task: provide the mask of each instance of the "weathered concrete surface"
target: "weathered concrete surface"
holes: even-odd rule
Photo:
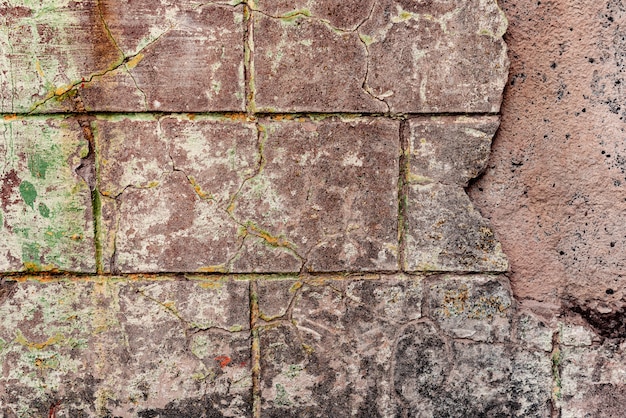
[[[487,222],[474,207],[462,188],[436,183],[424,185],[409,185],[407,194],[404,223],[405,227],[405,270],[410,271],[461,271],[476,272],[480,271],[501,272],[507,271],[508,267],[507,259]]]
[[[479,116],[445,117],[420,117],[408,119],[404,134],[407,139],[407,147],[406,151],[409,157],[409,166],[408,183],[423,184],[434,182],[463,187],[467,186],[469,181],[479,176],[485,168],[490,154],[492,139],[499,125],[499,116]]]
[[[508,267],[507,259],[487,222],[473,206],[464,190],[468,183],[482,172],[489,156],[491,140],[499,125],[498,116],[447,117],[420,117],[408,119],[403,128],[403,140],[405,144],[405,183],[403,201],[405,259],[403,268],[409,271],[506,271]]]
[[[557,311],[564,300],[566,308],[582,313],[600,328],[618,329],[624,321],[626,227],[622,219],[626,206],[624,195],[625,178],[624,105],[624,29],[626,22],[626,9],[623,1],[608,0],[599,2],[502,0],[501,4],[511,22],[506,39],[510,49],[511,70],[502,110],[502,124],[494,143],[493,153],[486,173],[470,190],[471,197],[483,214],[490,219],[511,262],[513,290],[518,298],[530,298],[552,304]]]
[[[147,120],[98,120],[95,124],[99,154],[100,192],[103,196],[104,242],[104,268],[116,272],[209,271],[254,272],[349,271],[398,270],[397,189],[400,150],[398,121],[364,118],[311,120],[306,118],[287,121],[263,119],[256,124],[222,118],[190,118],[181,116]]]
[[[454,1],[428,2],[410,2],[398,0],[361,1],[329,0],[318,1],[302,0],[294,2],[256,0],[254,8],[254,83],[256,90],[256,105],[261,111],[366,112],[498,112],[508,69],[506,49],[502,36],[507,26],[506,19],[494,0],[472,0],[460,5]]]
[[[506,279],[489,276],[446,276],[426,278],[415,276],[396,275],[392,276],[336,279],[259,281],[260,328],[262,416],[348,416],[371,417],[424,416],[549,416],[552,384],[550,355],[551,345],[544,351],[515,339],[507,325],[496,331],[499,342],[484,343],[476,332],[477,325],[494,330],[504,323],[512,323],[515,308],[507,304],[511,297]],[[465,305],[467,309],[448,309],[443,318],[438,309],[443,306],[436,288],[459,294],[467,291],[468,281],[472,290],[471,296],[448,303]],[[474,336],[476,340],[461,338],[438,326],[449,324],[456,319],[455,330],[466,330],[461,335]],[[492,312],[490,303],[497,298],[500,308]]]
[[[230,6],[227,2],[155,1],[89,0],[85,1],[53,0],[38,2],[21,0],[0,4],[0,112],[45,112],[74,110],[71,96],[80,95],[87,111],[231,111],[244,109],[244,62],[243,39],[244,35],[243,6]]]
[[[81,165],[89,153],[89,146],[76,119],[34,119],[24,120],[12,117],[0,119],[0,271],[30,271],[59,270],[79,272],[95,272],[95,254],[91,194],[88,183],[79,175]]]
[[[2,282],[0,306],[0,356],[3,365],[0,375],[0,414],[4,417],[27,417],[40,416],[73,417],[135,416],[142,417],[171,416],[249,416],[251,405],[251,365],[247,282],[224,280],[211,281],[117,282],[108,280],[103,282],[17,283]]]

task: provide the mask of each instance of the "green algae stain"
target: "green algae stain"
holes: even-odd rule
[[[27,242],[22,245],[22,262],[28,267],[36,270],[35,267],[40,265],[40,247],[38,243]]]
[[[35,200],[37,196],[37,192],[33,184],[27,181],[21,181],[19,188],[21,196],[27,205],[34,209],[33,205]]]
[[[28,161],[28,167],[31,174],[34,178],[38,178],[45,179],[49,164],[46,160],[44,160],[41,156],[36,154],[31,156]]]
[[[49,218],[50,216],[50,209],[43,203],[39,203],[38,208],[40,214],[45,218]]]

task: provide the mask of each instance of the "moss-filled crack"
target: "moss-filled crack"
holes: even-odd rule
[[[254,418],[261,418],[261,351],[259,329],[258,323],[259,317],[259,300],[258,283],[255,279],[249,282],[249,307],[250,313],[251,347],[251,351],[252,399],[252,413]]]
[[[249,119],[252,120],[255,118],[256,107],[255,100],[256,91],[255,87],[254,50],[254,16],[252,12],[254,5],[254,0],[246,0],[244,7],[244,20],[245,24],[244,39],[244,72],[245,94],[245,108]]]
[[[266,163],[265,153],[264,152],[268,137],[267,128],[261,124],[257,122],[257,147],[258,157],[256,170],[251,174],[244,178],[237,190],[230,199],[226,209],[228,216],[245,231],[245,236],[253,236],[260,239],[266,244],[275,248],[281,248],[286,250],[301,262],[301,269],[305,266],[306,260],[298,251],[296,245],[283,236],[274,234],[258,225],[253,220],[245,219],[247,220],[238,219],[235,214],[236,205],[246,184],[250,181],[261,175]]]
[[[357,32],[360,27],[370,20],[376,5],[378,1],[374,1],[367,16],[351,28],[343,28],[335,26],[328,20],[314,15],[311,11],[307,9],[293,10],[281,15],[274,15],[256,7],[254,0],[249,0],[248,3],[252,12],[258,13],[270,18],[290,22],[300,19],[308,19],[317,21],[323,24],[336,33],[345,34]]]
[[[88,147],[86,155],[81,158],[81,163],[75,170],[76,174],[82,178],[88,186],[91,194],[95,259],[96,274],[103,274],[103,250],[101,237],[102,229],[102,203],[98,189],[99,177],[97,150],[95,136],[95,127],[93,124],[93,117],[84,115],[85,109],[80,96],[76,96],[73,101],[74,110],[80,115],[76,119]]]
[[[126,55],[121,51],[121,59],[114,62],[106,69],[94,72],[88,76],[72,82],[64,86],[58,87],[51,91],[41,100],[35,103],[26,114],[31,114],[35,112],[50,101],[54,99],[58,100],[75,95],[77,87],[83,86],[94,81],[96,79],[104,76],[121,68],[122,67],[130,73],[130,69],[134,67],[143,57],[143,52],[152,46],[178,25],[172,25],[154,39],[144,46],[137,52],[131,55]],[[113,41],[118,49],[119,48],[114,40]],[[131,79],[134,79],[131,74]]]
[[[408,194],[408,177],[410,174],[410,153],[408,137],[408,131],[409,127],[407,122],[403,120],[400,124],[399,130],[400,146],[399,169],[398,188],[398,269],[405,272],[407,267],[406,258],[406,244],[405,240],[407,216]]]

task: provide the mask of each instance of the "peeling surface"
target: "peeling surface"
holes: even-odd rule
[[[0,271],[54,271],[95,272],[95,251],[93,235],[93,221],[89,185],[75,172],[81,163],[81,158],[88,154],[88,145],[82,136],[74,119],[46,119],[24,120],[16,118],[0,120],[0,240]]]

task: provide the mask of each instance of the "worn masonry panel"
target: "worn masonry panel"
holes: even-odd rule
[[[508,282],[505,278],[497,276],[478,276],[456,277],[445,276],[432,281],[429,285],[429,312],[432,319],[439,327],[444,334],[454,338],[461,338],[481,342],[505,342],[509,340],[512,311],[512,294]]]
[[[405,223],[405,268],[409,271],[507,271],[508,262],[488,223],[473,206],[463,188],[483,171],[488,161],[492,139],[499,125],[499,118],[495,116],[475,116],[447,117],[420,117],[409,119],[405,125],[404,134],[407,144],[406,154]]]
[[[408,120],[406,133],[410,166],[409,183],[422,184],[436,182],[463,187],[467,187],[469,181],[479,176],[485,168],[489,157],[493,137],[499,126],[499,116],[463,116],[461,117],[419,117]]]
[[[476,342],[466,338],[457,339],[450,327],[443,330],[424,316],[428,312],[443,327],[451,323],[432,313],[441,299],[435,286],[445,287],[449,292],[466,293],[470,282],[473,294],[461,301],[467,306],[463,312],[459,309],[445,318],[459,318],[454,329],[458,334],[473,336],[478,328],[495,330],[503,320],[510,321],[513,315],[508,307],[491,309],[489,301],[499,298],[506,303],[512,299],[507,280],[485,276],[451,276],[426,279],[418,276],[395,275],[391,276],[329,279],[260,281],[258,291],[260,314],[262,416],[273,417],[295,416],[302,417],[333,416],[381,417],[418,416],[455,417],[478,416],[525,416],[530,412],[549,417],[545,393],[550,397],[550,352],[538,353],[500,343],[485,344],[477,334]],[[510,340],[509,327],[503,325],[495,334],[502,341]],[[428,311],[422,311],[422,302]]]
[[[254,53],[256,104],[259,110],[286,112],[300,111],[333,112],[339,111],[378,112],[385,111],[411,113],[428,112],[498,112],[508,73],[506,46],[502,38],[507,26],[506,18],[494,0],[474,0],[460,3],[452,0],[433,2],[412,2],[401,0],[342,1],[336,0],[313,1],[303,0],[293,2],[256,0],[254,17]]]
[[[71,97],[80,96],[87,111],[231,111],[244,109],[243,20],[243,7],[211,2],[138,0],[130,2],[122,0],[89,0],[78,2],[66,0],[50,0],[40,3],[21,0],[1,8],[0,46],[0,112],[45,112],[77,110]]]
[[[0,120],[0,272],[35,271],[52,271],[95,272],[95,254],[91,194],[88,183],[78,174],[84,158],[88,156],[89,146],[76,119],[31,119],[5,118]]]
[[[105,228],[103,235],[105,268],[115,272],[210,271],[227,271],[241,248],[245,235],[245,228],[234,219],[228,209],[241,185],[259,170],[259,158],[257,144],[257,129],[254,124],[225,119],[199,118],[195,121],[182,117],[147,118],[139,119],[97,120],[97,142],[100,148],[99,167],[101,176],[99,190],[103,197],[103,216]]]
[[[313,271],[397,270],[397,189],[399,149],[399,122],[379,119],[341,119],[277,121],[266,119],[257,124],[223,118],[171,116],[157,120],[121,118],[97,121],[97,142],[100,148],[99,169],[105,231],[103,235],[105,268],[115,272],[199,271],[218,272],[298,272],[303,268]]]
[[[405,268],[409,271],[462,271],[477,272],[482,271],[503,272],[508,270],[508,261],[487,222],[474,207],[462,187],[432,183],[425,185],[409,185],[406,204],[405,230]]]
[[[283,252],[290,255],[291,261],[284,270],[298,272],[302,268],[308,271],[393,271],[397,268],[397,188],[399,172],[399,123],[393,120],[366,118],[329,118],[318,120],[300,118],[292,121],[260,120],[259,125],[263,142],[262,166],[258,173],[244,184],[233,203],[233,214],[249,231],[244,243],[245,255],[234,263],[234,271],[275,271],[271,254]]]
[[[49,416],[52,410],[57,417],[120,416],[154,417],[159,416],[220,416],[241,417],[250,416],[251,390],[249,323],[247,282],[189,280],[183,281],[123,282],[2,283],[0,338],[0,357],[3,365],[0,376],[0,415],[10,417]]]
[[[259,301],[260,317],[265,320],[260,330],[262,415],[267,417],[372,416],[401,416],[401,407],[397,404],[392,377],[396,336],[404,325],[421,318],[422,278],[398,275],[382,277],[364,277],[357,279],[304,281],[288,280],[259,282]]]

